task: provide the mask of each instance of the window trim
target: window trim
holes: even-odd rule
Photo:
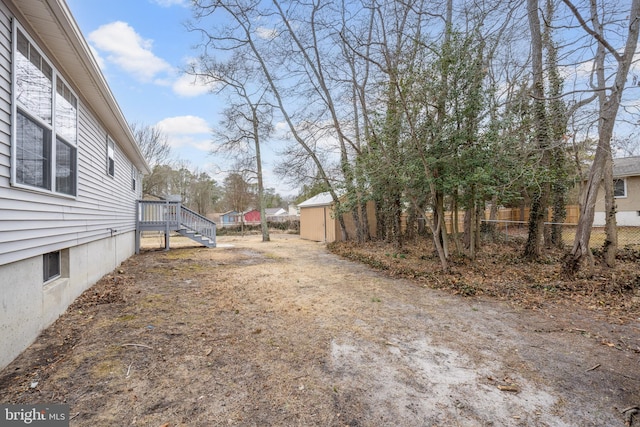
[[[132,187],[132,189],[133,193],[137,193],[138,189],[139,174],[135,165],[131,164]]]
[[[43,269],[43,284],[49,283],[61,277],[62,277],[62,254],[60,250],[56,251],[53,251],[42,255]],[[57,266],[52,266],[50,262],[54,255],[56,256]],[[52,273],[51,267],[58,267]]]
[[[78,164],[77,155],[77,147],[69,143],[64,139],[60,137],[56,137],[54,145],[56,150],[55,181],[56,194],[61,194],[73,197],[77,195]],[[58,161],[58,145],[61,144],[69,148],[69,149],[72,154],[70,159],[71,167],[71,180],[70,185],[72,189],[71,193],[63,191],[58,188],[58,177],[57,175],[59,162]]]
[[[617,199],[628,198],[627,179],[625,178],[614,178],[614,185],[613,183],[614,191],[614,198]],[[615,195],[616,183],[620,181],[624,182],[623,183],[623,195]]]
[[[11,81],[12,89],[11,122],[12,126],[11,139],[11,175],[10,180],[11,186],[20,189],[65,198],[76,199],[78,191],[78,144],[79,122],[79,98],[58,70],[28,32],[14,18],[12,28],[12,44],[11,48],[12,68],[12,77]],[[18,36],[19,32],[29,44],[29,50],[33,49],[51,70],[51,123],[38,116],[38,111],[31,111],[28,105],[24,105],[17,98],[17,92],[16,88],[18,83],[17,67],[17,55],[22,55],[18,48]],[[18,161],[17,156],[19,140],[16,130],[19,114],[31,121],[45,132],[48,146],[49,157],[47,161],[48,165],[47,178],[48,186],[31,185],[18,180]],[[75,141],[71,142],[57,132],[57,98],[58,94],[57,87],[59,82],[75,100]],[[73,155],[71,162],[74,168],[73,175],[73,194],[57,191],[57,166],[56,151],[58,138],[71,148]]]
[[[115,178],[115,168],[116,170],[115,163],[115,146],[116,148],[115,142],[108,134],[106,137],[106,172],[109,177]]]
[[[16,108],[14,123],[14,131],[12,136],[16,141],[13,147],[12,154],[12,178],[15,177],[15,185],[45,192],[52,192],[51,171],[53,153],[52,152],[51,134],[50,130],[43,122],[27,112],[24,111],[20,108]],[[42,141],[38,141],[39,145],[42,149],[42,155],[46,160],[42,175],[43,185],[33,184],[29,184],[25,178],[20,179],[21,173],[25,168],[18,169],[18,157],[19,149],[17,141],[19,132],[23,120],[32,126],[38,129],[42,134]],[[28,150],[28,146],[24,144],[19,147],[23,150]]]

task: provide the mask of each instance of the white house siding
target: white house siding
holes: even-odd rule
[[[623,212],[616,212],[616,225],[622,227],[640,227],[640,211],[625,211]],[[606,218],[604,212],[595,212],[593,226],[597,227],[601,227],[605,226]]]
[[[638,167],[634,168],[635,175],[627,176],[615,173],[620,169],[616,169],[616,162],[626,162],[626,166],[630,166],[629,161],[635,162],[636,161],[640,162],[640,157],[632,157],[634,158],[614,159],[614,178],[625,180],[626,195],[622,197],[615,197],[616,211],[616,222],[618,226],[636,227],[640,227],[640,175],[637,171]],[[606,221],[605,210],[605,195],[604,187],[600,184],[598,192],[598,197],[596,202],[593,226],[604,226]]]
[[[132,164],[114,138],[116,144],[115,157],[116,165],[115,178],[106,173],[106,144],[107,132],[86,102],[78,89],[72,86],[78,98],[77,198],[70,198],[17,188],[10,186],[11,122],[11,14],[4,2],[0,2],[0,368],[6,366],[70,305],[77,296],[135,252],[135,217],[136,201],[141,195],[139,182],[136,191],[132,190]],[[62,255],[62,277],[43,284],[43,254],[60,250]],[[56,66],[54,58],[47,58]]]
[[[134,192],[131,187],[131,165],[116,144],[116,165],[115,178],[106,174],[106,135],[80,102],[79,115],[78,176],[77,199],[73,199],[18,189],[0,183],[0,265],[103,238],[110,238],[114,235],[135,231],[135,202],[139,197],[139,191]],[[10,145],[10,141],[2,134],[0,145]]]
[[[3,4],[0,3],[0,141],[10,141],[11,115],[11,54],[10,48],[11,44],[10,33],[11,21]],[[0,187],[4,188],[9,185],[10,173],[10,145],[4,143],[0,143]]]

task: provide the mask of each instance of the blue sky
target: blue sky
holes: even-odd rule
[[[149,125],[158,125],[168,137],[175,156],[210,174],[219,184],[234,161],[209,155],[212,145],[211,130],[220,120],[219,113],[224,105],[224,98],[209,92],[207,86],[194,84],[193,78],[180,72],[199,52],[193,48],[199,41],[199,35],[186,30],[185,24],[192,16],[187,0],[67,0],[68,5],[86,39],[93,50],[112,91],[128,121]],[[264,146],[265,187],[274,187],[281,195],[295,194],[297,190],[280,185],[278,179],[272,175],[271,168],[275,159],[275,152]]]

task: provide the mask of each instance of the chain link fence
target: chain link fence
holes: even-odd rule
[[[494,220],[482,220],[482,233],[484,237],[488,238],[508,240],[525,240],[528,236],[528,222],[524,221]],[[618,248],[631,247],[640,248],[640,226],[618,226]],[[564,245],[570,245],[574,242],[577,224],[558,224],[549,222],[545,222],[545,227],[550,228],[545,231],[545,235],[550,235],[550,229],[553,224],[562,225],[562,237]],[[605,239],[605,231],[604,227],[593,227],[589,244],[591,248],[599,248],[603,246]]]

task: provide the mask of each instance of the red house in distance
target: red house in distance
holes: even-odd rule
[[[244,213],[244,219],[245,223],[259,223],[261,219],[260,212],[259,210],[255,209],[251,210]]]

